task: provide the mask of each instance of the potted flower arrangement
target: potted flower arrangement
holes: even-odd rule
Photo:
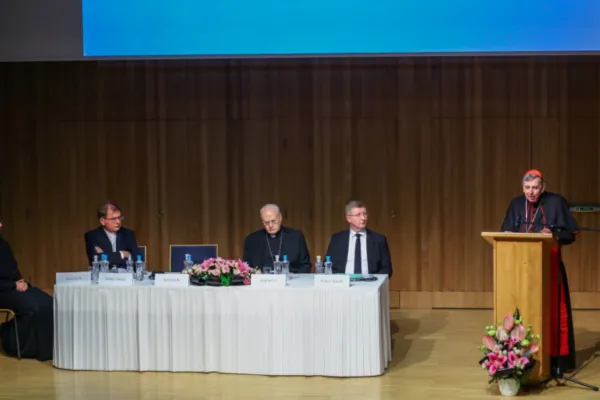
[[[503,320],[498,322],[498,326],[485,326],[486,334],[483,338],[483,344],[479,347],[485,355],[479,362],[483,369],[486,369],[490,377],[489,383],[497,382],[501,394],[505,396],[516,396],[521,386],[525,372],[531,369],[536,364],[533,356],[539,349],[540,334],[532,334],[532,324],[527,328],[522,324],[523,320],[517,308],[513,315],[507,314]]]
[[[194,264],[191,268],[183,270],[181,273],[190,274],[190,284],[202,286],[204,285],[215,286],[249,285],[251,281],[251,274],[260,273],[259,268],[251,268],[245,261],[232,259],[230,260],[218,257],[204,260],[201,264]]]

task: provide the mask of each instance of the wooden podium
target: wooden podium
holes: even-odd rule
[[[524,326],[533,325],[533,334],[541,334],[540,350],[534,357],[537,361],[536,365],[529,375],[532,380],[542,380],[550,376],[551,293],[551,249],[558,244],[550,233],[481,232],[482,237],[493,245],[494,309],[494,323],[496,324],[507,314],[513,314],[517,306],[523,319]]]

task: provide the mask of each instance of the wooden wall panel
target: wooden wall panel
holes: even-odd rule
[[[280,204],[286,224],[304,230],[312,256],[325,253],[331,233],[346,227],[342,208],[349,199],[361,199],[369,205],[370,227],[387,234],[395,266],[391,286],[397,306],[452,307],[488,307],[492,288],[491,249],[479,232],[499,229],[508,202],[520,192],[520,175],[531,166],[543,169],[551,189],[564,194],[572,203],[600,201],[600,86],[598,57],[423,58],[283,60],[186,60],[0,64],[0,211],[25,275],[39,285],[50,287],[56,270],[79,269],[86,265],[82,234],[96,224],[95,206],[109,198],[123,206],[126,225],[136,230],[141,244],[148,246],[151,269],[168,269],[169,244],[218,243],[220,256],[240,257],[244,235],[261,227],[258,210],[266,201]],[[582,231],[576,243],[564,250],[572,290],[584,308],[591,308],[600,290],[598,267],[600,234]],[[599,213],[575,215],[582,226],[600,226]]]

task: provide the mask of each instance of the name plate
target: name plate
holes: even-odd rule
[[[316,274],[314,282],[315,287],[329,287],[350,288],[350,276],[341,274]]]
[[[124,274],[105,272],[100,272],[99,275],[98,285],[124,286],[133,285],[133,274]]]
[[[75,284],[91,284],[91,272],[87,271],[83,272],[56,272],[56,285]]]
[[[258,288],[284,288],[287,283],[287,276],[284,274],[252,274],[251,277],[251,286]]]
[[[155,274],[154,284],[158,287],[189,287],[189,281],[190,275],[177,273],[173,273],[171,274]]]

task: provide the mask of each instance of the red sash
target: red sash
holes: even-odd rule
[[[551,324],[550,328],[551,334],[550,347],[550,352],[553,357],[557,356],[556,352],[557,346],[557,341],[560,334],[560,356],[569,355],[568,326],[568,313],[565,298],[565,288],[564,283],[561,278],[560,293],[560,330],[557,332],[557,321],[558,315],[557,311],[558,303],[558,293],[557,281],[559,274],[559,266],[561,259],[561,251],[558,247],[552,249],[551,256],[551,319],[550,317]]]

